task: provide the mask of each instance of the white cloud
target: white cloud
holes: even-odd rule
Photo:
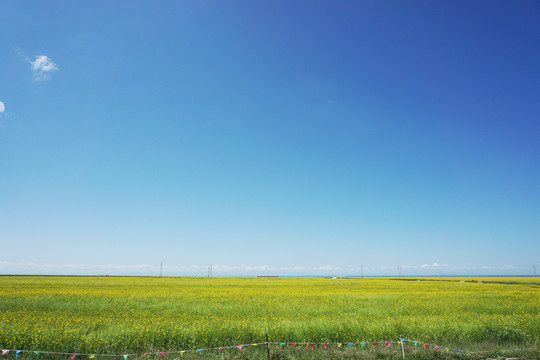
[[[0,113],[3,113],[5,110],[5,105],[1,100],[0,102]]]
[[[438,267],[436,268],[441,267],[448,267],[448,264],[440,264],[436,262],[432,264],[432,267]]]
[[[52,72],[59,70],[58,66],[48,57],[44,55],[36,56],[35,60],[31,62],[30,61],[33,73],[33,81],[40,81],[49,80]]]

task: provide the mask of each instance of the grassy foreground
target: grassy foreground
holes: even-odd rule
[[[205,349],[242,344],[264,343],[267,332],[272,344],[273,358],[318,358],[324,342],[329,344],[323,358],[347,358],[352,348],[359,349],[362,342],[367,344],[363,354],[376,358],[401,356],[400,344],[394,343],[386,349],[385,341],[397,342],[401,338],[419,341],[416,348],[411,341],[406,343],[408,355],[424,358],[423,343],[440,346],[440,359],[456,356],[454,349],[466,349],[472,352],[519,348],[533,348],[530,358],[538,358],[538,341],[540,337],[540,287],[536,278],[497,278],[501,283],[487,283],[476,277],[477,282],[461,282],[457,279],[429,279],[453,281],[403,281],[387,278],[359,278],[337,279],[311,278],[198,278],[176,277],[78,277],[0,276],[0,348],[13,349],[88,354],[136,354],[194,349]],[[264,345],[221,350],[221,357],[232,359],[266,357]],[[290,342],[303,342],[303,346],[289,346]],[[184,356],[201,356],[200,352],[188,353]],[[316,343],[314,352],[305,343]],[[370,342],[379,342],[379,348],[373,348]],[[352,341],[353,347],[345,346]]]

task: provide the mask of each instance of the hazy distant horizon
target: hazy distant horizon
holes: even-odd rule
[[[352,269],[339,267],[325,266],[317,268],[307,268],[297,267],[293,269],[285,268],[277,268],[265,265],[261,266],[245,265],[236,266],[212,264],[212,276],[259,276],[308,277],[329,277],[334,276],[361,277],[363,272],[363,277],[383,277],[387,276],[396,277],[431,276],[534,276],[534,266],[488,266],[470,267],[459,269],[441,265],[441,269],[431,266],[407,267],[401,264],[401,276],[397,266],[372,267],[367,265]],[[23,264],[7,266],[6,262],[0,262],[0,275],[46,275],[101,276],[105,275],[118,276],[160,276],[160,265],[154,265],[146,264],[134,266],[118,265],[75,265],[65,264],[60,266],[51,264],[44,265],[38,264]],[[163,276],[193,276],[208,277],[210,265],[199,265],[183,266],[163,264],[162,271]]]

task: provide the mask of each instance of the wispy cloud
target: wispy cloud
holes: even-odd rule
[[[1,100],[0,102],[0,113],[6,112],[5,111],[5,105]]]
[[[33,81],[43,81],[51,79],[51,73],[59,70],[58,66],[48,57],[45,55],[40,55],[35,57],[35,60],[30,62],[33,73]]]
[[[184,265],[164,264],[161,270],[159,264],[59,264],[28,262],[18,262],[0,261],[0,273],[27,274],[91,274],[96,275],[100,274],[123,275],[157,275],[162,270],[165,275],[192,275],[205,276],[210,265]],[[398,267],[385,265],[358,267],[345,267],[328,265],[307,267],[297,266],[243,265],[214,264],[212,267],[214,275],[229,275],[233,276],[244,275],[252,276],[259,275],[312,275],[317,276],[352,275],[358,275],[362,272],[369,276],[376,275],[397,276]],[[401,265],[401,268],[408,270],[408,275],[434,274],[442,270],[447,274],[527,274],[532,270],[524,266],[510,265],[501,265],[497,266],[485,265],[454,267],[444,264],[433,263],[420,265]]]
[[[513,265],[499,265],[495,266],[491,265],[484,265],[482,266],[464,266],[463,269],[470,270],[516,270],[521,268]]]

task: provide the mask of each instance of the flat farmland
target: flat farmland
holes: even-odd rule
[[[403,338],[450,346],[532,347],[540,338],[540,288],[537,278],[433,278],[408,281],[389,278],[311,278],[197,277],[96,277],[42,276],[0,276],[0,348],[75,353],[117,354],[209,348],[241,344],[264,343],[267,332],[271,342],[312,342],[317,343],[395,341]]]

